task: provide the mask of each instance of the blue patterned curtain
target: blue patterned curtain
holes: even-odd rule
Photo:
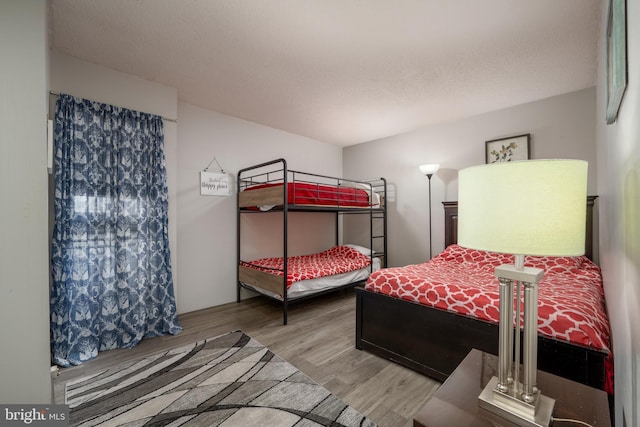
[[[52,243],[51,341],[53,362],[62,366],[76,365],[95,357],[99,351],[117,348],[131,348],[144,338],[181,332],[176,313],[168,238],[168,206],[164,150],[163,122],[160,117],[60,94],[56,105],[55,144],[55,191],[54,198],[55,222]]]

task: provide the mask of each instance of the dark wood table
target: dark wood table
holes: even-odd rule
[[[478,407],[478,397],[487,383],[493,376],[497,376],[497,357],[474,349],[467,356],[443,384],[414,416],[414,427],[448,427],[513,426],[514,424],[499,418]],[[606,392],[538,370],[537,383],[543,394],[556,400],[552,417],[559,418],[576,419],[597,427],[611,427],[608,397]],[[572,424],[556,422],[551,425],[563,426]]]

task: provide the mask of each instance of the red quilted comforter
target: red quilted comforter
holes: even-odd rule
[[[287,183],[288,197],[289,204],[308,205],[332,206],[353,207],[370,207],[369,193],[365,190],[347,186],[334,186],[300,182]],[[262,184],[249,187],[243,191],[249,191],[267,187],[282,186],[282,183],[273,183],[269,184]]]
[[[468,249],[453,245],[427,263],[380,270],[371,274],[364,288],[373,291],[497,323],[499,319],[499,285],[494,273],[495,267],[507,263],[513,264],[513,256]],[[544,278],[539,284],[539,333],[554,338],[592,348],[610,351],[609,323],[606,315],[602,279],[599,268],[585,256],[575,257],[525,257],[525,266],[545,269]]]
[[[322,252],[308,255],[289,257],[287,265],[287,287],[290,287],[292,283],[304,280],[344,273],[364,268],[370,265],[371,259],[357,250],[347,246],[336,246]],[[283,268],[284,260],[281,256],[274,258],[265,258],[247,262],[242,261],[241,264],[247,267],[255,268],[275,275],[284,276]]]

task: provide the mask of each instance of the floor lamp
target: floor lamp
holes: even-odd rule
[[[433,175],[437,172],[440,166],[439,164],[424,164],[419,166],[420,171],[428,178],[428,199],[429,221],[429,259],[433,258],[432,257],[432,224],[431,211],[432,207],[431,202],[431,179]]]
[[[500,300],[498,366],[498,377],[493,377],[479,397],[479,406],[493,414],[522,426],[549,426],[555,402],[552,398],[543,395],[536,385],[538,329],[538,284],[543,277],[543,269],[524,267],[525,255],[554,256],[575,256],[584,254],[586,210],[587,162],[579,160],[531,160],[477,166],[461,170],[458,176],[458,244],[464,247],[502,253],[514,254],[514,265],[506,264],[496,268]],[[520,379],[520,311],[521,287],[524,294],[522,357],[523,361],[522,383]],[[514,306],[514,288],[516,293]]]

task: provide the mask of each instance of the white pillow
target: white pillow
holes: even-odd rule
[[[367,256],[369,256],[373,253],[371,252],[375,253],[375,251],[371,251],[371,249],[361,246],[353,244],[345,244],[344,246],[350,247],[357,250],[358,251]]]

